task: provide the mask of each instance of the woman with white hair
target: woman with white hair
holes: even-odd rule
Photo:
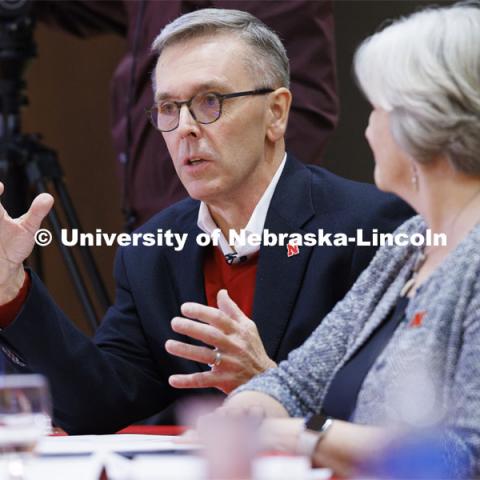
[[[399,433],[425,427],[440,426],[445,444],[445,461],[450,464],[452,474],[471,476],[480,473],[480,89],[480,3],[471,2],[423,10],[393,23],[363,42],[355,56],[355,71],[359,84],[372,105],[366,136],[375,157],[375,182],[382,190],[396,193],[420,214],[398,228],[396,238],[417,238],[428,231],[445,234],[447,245],[418,245],[419,241],[383,247],[346,296],[323,321],[303,346],[291,353],[287,360],[234,391],[225,404],[225,408],[261,406],[268,417],[298,417],[268,423],[265,431],[286,449],[311,454],[314,464],[332,467],[339,474],[350,474],[359,461]]]

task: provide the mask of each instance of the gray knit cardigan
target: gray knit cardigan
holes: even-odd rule
[[[367,375],[360,390],[352,419],[355,423],[375,425],[431,426],[441,424],[449,438],[449,453],[453,462],[460,456],[468,458],[468,476],[480,473],[480,225],[477,225],[430,276],[410,301],[406,310],[406,321],[401,323]],[[369,266],[358,279],[350,291],[325,318],[303,345],[294,351],[278,367],[256,377],[232,393],[250,390],[264,392],[279,401],[292,416],[302,416],[319,411],[330,383],[336,372],[368,338],[371,333],[385,318],[396,302],[405,283],[409,279],[420,247],[387,246],[380,248]],[[425,222],[418,216],[409,220],[397,229],[397,233],[425,233]]]

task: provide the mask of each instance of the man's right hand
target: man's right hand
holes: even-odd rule
[[[18,293],[23,283],[24,277],[23,262],[31,253],[35,244],[35,233],[40,228],[41,223],[52,207],[54,200],[52,196],[43,192],[35,198],[27,213],[16,219],[12,220],[0,202],[0,305],[5,304],[14,299]],[[4,185],[0,181],[0,196],[4,190]]]

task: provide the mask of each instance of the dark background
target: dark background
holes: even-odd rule
[[[109,90],[111,75],[125,48],[124,39],[110,34],[83,40],[38,24],[36,32],[39,54],[37,59],[33,60],[27,74],[29,105],[23,112],[23,131],[42,133],[45,143],[57,151],[66,176],[66,181],[85,231],[92,232],[99,228],[106,232],[121,232],[123,224],[120,209],[120,193],[115,171],[115,160],[110,138],[110,97]],[[339,125],[329,144],[323,165],[333,172],[354,179],[369,182],[373,181],[373,159],[363,135],[370,110],[353,80],[352,69],[353,52],[361,40],[373,32],[385,21],[406,14],[432,3],[406,0],[365,1],[361,0],[338,0],[334,2],[336,24],[338,87],[341,111]],[[86,329],[81,307],[77,299],[57,247],[53,244],[43,250],[45,259],[46,283],[58,303],[82,329]],[[96,260],[113,297],[112,268],[115,248],[93,248]]]

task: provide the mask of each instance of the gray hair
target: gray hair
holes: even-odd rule
[[[255,78],[263,79],[264,85],[260,86],[276,88],[283,87],[289,88],[289,63],[286,51],[278,35],[258,19],[249,13],[237,10],[208,8],[195,11],[181,16],[164,27],[152,44],[152,48],[159,56],[166,47],[194,38],[206,35],[213,35],[227,33],[231,33],[236,35],[252,48],[255,54],[254,58],[245,58],[247,68],[251,71]]]
[[[446,7],[425,9],[397,21],[365,40],[357,50],[354,61],[355,73],[360,86],[370,103],[390,112],[390,128],[397,143],[418,162],[426,163],[439,154],[445,154],[457,170],[473,175],[480,175],[480,1],[471,1]]]

